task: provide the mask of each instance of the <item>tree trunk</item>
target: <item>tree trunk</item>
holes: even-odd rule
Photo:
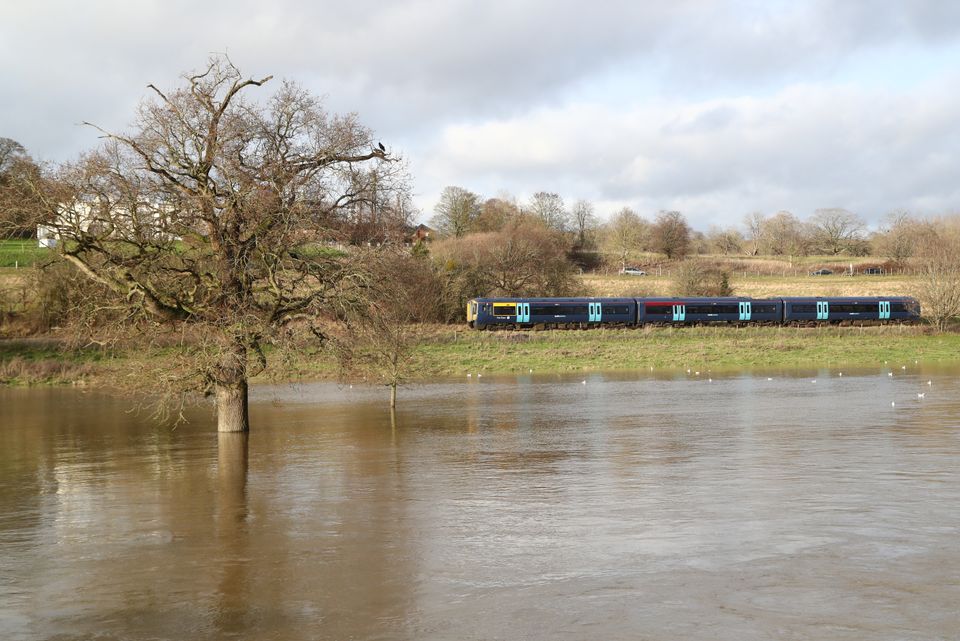
[[[240,341],[236,341],[224,350],[215,386],[215,391],[218,427],[218,432],[245,432],[249,430],[248,402],[248,389],[246,371],[246,348]]]
[[[248,397],[247,382],[243,380],[238,383],[232,384],[216,384],[216,401],[218,432],[245,432],[249,430]]]
[[[396,406],[397,389],[397,385],[395,382],[391,384],[391,388],[390,405],[391,409],[395,408]]]

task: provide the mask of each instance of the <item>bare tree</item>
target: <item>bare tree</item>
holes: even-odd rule
[[[444,188],[439,201],[434,210],[435,214],[431,222],[438,232],[446,236],[461,237],[473,230],[474,225],[480,213],[480,197],[476,194],[459,186],[449,186]]]
[[[508,196],[487,199],[481,206],[479,215],[471,231],[484,232],[494,232],[499,231],[518,216],[520,211],[515,201]]]
[[[715,227],[710,230],[708,235],[708,239],[714,250],[718,253],[726,255],[739,254],[742,250],[744,242],[744,237],[737,229],[733,228],[722,229]]]
[[[387,203],[406,190],[402,175],[395,174],[384,147],[352,116],[328,116],[315,96],[287,81],[266,101],[246,101],[247,93],[268,83],[272,77],[246,78],[225,56],[216,56],[200,72],[185,76],[183,86],[166,93],[151,85],[155,96],[141,103],[132,134],[107,133],[105,146],[61,170],[56,193],[49,194],[50,221],[62,239],[59,251],[85,275],[111,290],[130,318],[143,318],[175,328],[187,328],[198,343],[189,356],[190,371],[164,373],[165,381],[199,382],[215,397],[219,431],[248,430],[247,381],[267,366],[263,345],[279,338],[289,325],[335,318],[364,284],[354,260],[323,251],[329,230],[323,223],[349,208]]]
[[[654,250],[664,254],[668,259],[681,258],[689,254],[691,239],[691,229],[682,214],[677,211],[660,211],[657,216],[651,230]]]
[[[789,211],[780,211],[764,221],[762,234],[764,253],[780,256],[803,256],[809,254],[810,240],[810,235],[805,225]]]
[[[472,290],[468,297],[487,295],[532,296],[558,296],[569,295],[575,292],[574,268],[567,258],[569,239],[562,233],[546,228],[538,219],[522,217],[511,222],[501,232],[470,235],[462,239],[451,239],[434,245],[432,253],[444,268],[444,276],[452,280],[463,280]],[[457,304],[462,313],[460,305],[465,299],[458,298]]]
[[[26,237],[35,234],[35,222],[40,201],[37,197],[36,187],[42,182],[40,166],[33,160],[21,144],[9,138],[0,138],[0,238],[11,236]]]
[[[928,235],[925,239],[920,257],[921,265],[918,293],[922,303],[924,315],[941,331],[945,330],[949,322],[960,314],[960,231],[952,226],[941,224],[935,235]]]
[[[920,235],[917,222],[913,220],[908,212],[899,209],[887,215],[881,228],[873,237],[873,250],[875,254],[885,257],[896,265],[904,265],[908,259],[914,255],[917,250],[917,245]]]
[[[751,255],[757,255],[762,249],[764,245],[764,236],[766,217],[760,212],[753,212],[744,217],[744,225],[747,229],[746,236],[746,240],[751,244]]]
[[[855,214],[844,209],[836,208],[817,209],[809,221],[813,231],[813,240],[819,250],[829,254],[836,255],[844,251],[851,252],[854,245],[863,240],[866,226],[863,220]]]
[[[534,194],[526,208],[527,212],[540,219],[548,228],[560,231],[566,231],[569,226],[569,216],[565,208],[563,198],[555,193],[541,191]]]
[[[437,313],[434,309],[439,299],[438,283],[433,276],[428,260],[396,252],[381,252],[374,260],[366,262],[370,269],[370,287],[362,305],[349,308],[346,318],[345,331],[339,333],[334,342],[337,354],[346,371],[362,373],[390,387],[390,408],[396,408],[398,386],[406,380],[417,348],[425,337],[424,321]]]
[[[596,226],[597,222],[592,203],[582,199],[575,202],[571,211],[577,237],[577,247],[582,248],[587,245],[587,236]]]
[[[632,254],[642,250],[650,225],[630,208],[624,207],[612,217],[610,221],[603,227],[601,238],[602,247],[606,253],[613,254],[620,265],[621,270],[626,268],[628,260]]]

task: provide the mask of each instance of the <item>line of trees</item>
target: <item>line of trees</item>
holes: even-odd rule
[[[696,232],[679,211],[659,211],[651,222],[625,207],[601,225],[591,202],[577,199],[569,208],[559,194],[541,191],[522,204],[509,197],[484,198],[461,187],[446,187],[431,219],[442,237],[429,246],[403,247],[412,216],[406,167],[352,115],[329,115],[319,99],[292,82],[283,82],[265,99],[250,96],[277,84],[271,76],[247,77],[226,56],[216,56],[168,92],[152,85],[129,132],[101,131],[103,144],[72,162],[53,167],[39,166],[17,142],[0,138],[0,237],[32,235],[39,224],[55,231],[61,284],[81,278],[89,288],[82,297],[63,297],[86,310],[76,335],[104,330],[150,337],[160,332],[189,337],[189,348],[179,366],[152,377],[174,390],[206,393],[215,399],[219,431],[248,430],[247,381],[268,368],[268,347],[289,345],[308,337],[333,347],[345,367],[364,369],[391,387],[393,400],[423,323],[461,320],[467,299],[479,296],[558,296],[583,294],[576,266],[589,267],[589,256],[606,256],[621,268],[641,252],[654,252],[669,261],[693,254],[742,252],[797,256],[816,251],[833,255],[876,251],[898,262],[922,255],[935,323],[941,326],[960,312],[959,232],[949,224],[918,221],[899,211],[870,239],[861,218],[839,208],[819,210],[805,223],[788,212],[747,216],[745,234],[733,229]],[[729,292],[726,276],[718,272],[709,291]],[[708,277],[692,268],[686,278],[692,286]],[[347,244],[347,252],[331,249],[336,242]]]

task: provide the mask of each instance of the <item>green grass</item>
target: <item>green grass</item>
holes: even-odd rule
[[[421,377],[460,376],[470,372],[506,373],[579,371],[708,368],[790,367],[881,364],[885,361],[906,363],[916,360],[927,362],[960,361],[960,334],[931,334],[925,327],[813,328],[771,327],[747,327],[743,328],[654,328],[647,330],[621,330],[559,331],[516,333],[465,333],[456,340],[422,345],[417,353],[415,368]]]
[[[31,267],[50,254],[50,249],[38,247],[36,239],[25,239],[23,240],[0,240],[0,268]]]
[[[916,326],[790,328],[786,327],[609,329],[530,332],[479,332],[448,326],[433,327],[416,350],[407,378],[422,381],[463,377],[468,373],[505,374],[597,371],[667,369],[733,369],[856,366],[891,364],[960,362],[960,333],[933,334],[928,327]],[[132,371],[153,371],[172,361],[171,348],[142,351],[60,350],[55,343],[38,342],[0,343],[0,385],[57,384],[80,382],[109,386]],[[335,380],[339,373],[333,358],[325,353],[298,352],[283,360],[271,350],[271,366],[259,381]]]

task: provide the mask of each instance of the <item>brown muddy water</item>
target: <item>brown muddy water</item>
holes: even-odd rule
[[[318,385],[255,388],[250,437],[215,434],[209,410],[197,411],[190,424],[173,429],[127,411],[127,399],[66,389],[0,389],[0,640],[46,639],[388,639],[392,640],[557,639],[764,639],[960,639],[960,369],[933,369],[911,363],[858,371],[807,371],[743,374],[699,373],[480,378],[401,390],[400,409],[392,422],[384,390]]]

